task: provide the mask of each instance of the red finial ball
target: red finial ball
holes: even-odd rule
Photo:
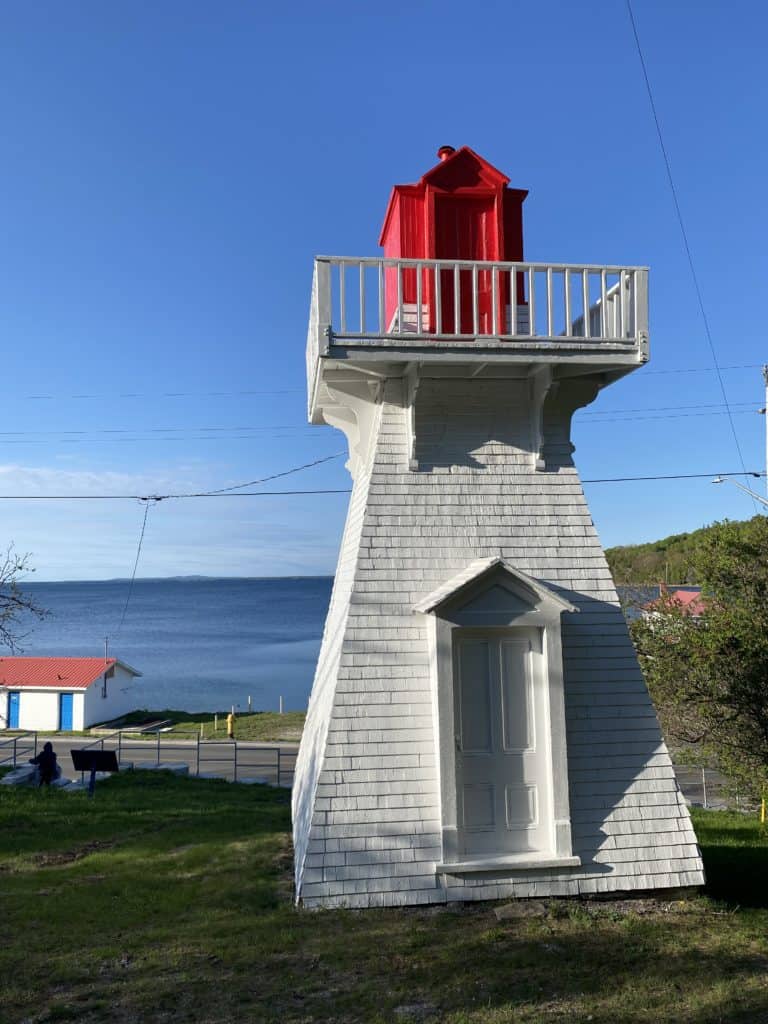
[[[437,152],[438,158],[442,161],[444,161],[456,151],[454,147],[448,145],[444,145],[439,148]]]

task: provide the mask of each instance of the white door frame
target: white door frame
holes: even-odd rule
[[[458,586],[445,585],[434,593],[435,600],[425,599],[415,609],[426,615],[430,636],[433,710],[441,801],[442,835],[442,863],[437,865],[436,871],[455,874],[489,870],[577,866],[581,861],[573,855],[569,800],[562,657],[561,618],[563,612],[577,612],[575,607],[548,587],[497,559],[486,564],[476,575],[460,574]],[[467,627],[487,629],[509,629],[528,627],[540,630],[548,699],[552,845],[551,855],[519,855],[465,860],[460,849],[456,784],[456,728],[454,702],[454,631]]]

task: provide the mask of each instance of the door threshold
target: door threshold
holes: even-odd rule
[[[436,864],[435,871],[439,874],[456,874],[490,872],[496,873],[510,871],[577,867],[581,866],[581,859],[577,856],[558,856],[516,855]]]

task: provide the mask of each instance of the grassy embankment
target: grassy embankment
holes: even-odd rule
[[[409,1021],[489,1024],[567,1021],[607,1024],[738,1022],[765,1020],[768,1009],[768,843],[754,820],[716,812],[697,812],[696,822],[715,895],[741,902],[743,909],[701,898],[683,902],[582,903],[568,900],[521,906],[532,914],[499,922],[491,905],[404,911],[298,913],[291,905],[288,795],[284,791],[137,773],[100,784],[96,798],[33,790],[0,790],[0,978],[0,1021],[36,1024],[52,1021],[222,1024],[234,1020],[289,1024]]]
[[[192,739],[202,733],[204,739],[222,739],[227,736],[226,723],[227,711],[212,713],[190,713],[169,709],[157,710],[142,710],[130,713],[120,720],[128,725],[168,720],[172,723],[171,728],[162,732],[164,738]],[[281,714],[274,712],[237,713],[235,735],[238,740],[258,742],[299,742],[307,713],[292,711]],[[49,735],[56,736],[93,736],[92,729],[82,731],[57,732]],[[104,730],[105,726],[98,726],[98,731]]]
[[[284,741],[296,742],[300,740],[306,713],[293,711],[280,714],[276,712],[236,713],[235,735],[238,740],[272,742]],[[224,738],[227,734],[226,724],[227,710],[216,713],[190,713],[174,710],[165,709],[160,711],[138,711],[125,716],[124,723],[168,720],[173,723],[172,728],[162,733],[164,737],[189,739],[202,733],[205,739]]]

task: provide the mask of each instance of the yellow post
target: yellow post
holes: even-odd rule
[[[761,806],[760,817],[761,825],[765,825],[766,817],[766,798],[764,792],[761,801]]]
[[[234,712],[230,712],[227,716],[227,732],[228,738],[233,739],[235,738],[234,731],[235,717]]]

